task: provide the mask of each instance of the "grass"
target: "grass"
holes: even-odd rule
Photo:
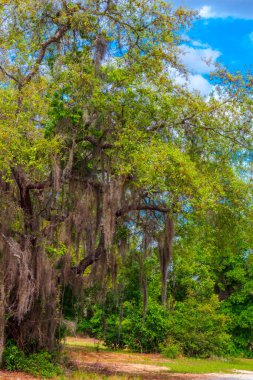
[[[101,351],[108,352],[112,352],[133,354],[134,355],[135,353],[127,349],[118,349],[116,350],[108,347],[104,345],[103,341],[100,341],[96,339],[93,340],[92,338],[88,339],[79,338],[67,337],[65,341],[64,342],[65,347],[71,349],[79,349],[83,348],[86,352],[97,352]]]
[[[66,346],[68,350],[80,350],[80,353],[85,351],[88,352],[96,352],[100,351],[109,353],[118,354],[117,363],[119,364],[124,361],[124,355],[127,354],[129,362],[137,364],[147,364],[166,367],[170,373],[185,373],[194,374],[217,373],[231,373],[235,370],[244,370],[253,371],[253,359],[231,358],[200,359],[188,358],[168,359],[161,355],[148,355],[136,354],[128,350],[122,351],[111,350],[104,346],[103,342],[75,338],[68,338],[66,341]],[[105,375],[88,374],[88,375],[83,372],[78,372],[70,379],[79,380],[87,380],[85,379],[98,380],[103,379],[122,380],[129,379],[129,377],[113,376],[106,377]],[[138,377],[133,377],[130,379],[138,379]]]
[[[236,370],[244,370],[253,371],[253,360],[247,359],[204,359],[183,358],[168,360],[158,365],[169,367],[170,372],[181,373],[193,373],[197,374],[212,373],[230,373]]]
[[[108,351],[112,351],[107,347],[106,347],[102,341],[97,341],[95,338],[93,342],[92,339],[87,340],[85,339],[80,338],[80,339],[69,337],[65,340],[65,342],[64,343],[66,347],[79,348],[84,348],[89,351],[91,350],[94,351],[101,351],[99,350]]]

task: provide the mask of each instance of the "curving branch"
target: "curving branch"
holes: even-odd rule
[[[48,39],[41,44],[39,52],[38,57],[32,69],[31,70],[21,82],[20,84],[20,88],[31,81],[34,76],[35,76],[39,69],[39,67],[43,60],[46,53],[48,47],[54,43],[59,42],[68,30],[69,29],[69,25],[67,24],[57,29],[56,33]]]
[[[168,213],[172,210],[167,207],[153,204],[131,204],[129,205],[118,210],[117,209],[116,216],[116,217],[120,217],[132,211],[143,211],[147,210],[160,212],[163,213]]]
[[[82,259],[78,265],[72,268],[72,271],[76,274],[78,275],[83,274],[86,269],[87,268],[100,259],[101,256],[106,253],[105,244],[104,232],[102,230],[102,232],[98,247],[96,249],[94,254],[91,254]]]

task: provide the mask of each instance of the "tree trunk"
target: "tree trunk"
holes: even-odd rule
[[[169,265],[172,259],[172,248],[175,231],[174,233],[174,226],[173,219],[168,215],[166,218],[165,225],[165,229],[163,233],[160,238],[159,245],[159,253],[160,263],[162,278],[162,303],[166,308],[167,306],[167,291],[168,271]]]
[[[142,293],[143,303],[143,317],[145,318],[147,310],[148,304],[148,285],[146,272],[145,267],[143,261],[146,257],[146,252],[144,258],[140,255],[138,256],[139,266],[139,278],[140,288]]]

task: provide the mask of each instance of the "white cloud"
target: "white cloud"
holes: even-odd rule
[[[185,33],[182,33],[180,37],[181,37],[182,41],[186,42],[190,42],[191,40],[189,36]]]
[[[206,96],[210,94],[213,89],[213,87],[208,80],[201,76],[202,75],[196,74],[198,75],[190,75],[189,78],[189,83],[188,85],[190,90],[194,90],[199,92],[202,96]]]
[[[199,11],[201,17],[206,18],[221,18],[232,17],[238,19],[244,19],[253,20],[253,0],[174,0],[173,2],[176,7],[182,5]]]
[[[187,43],[181,45],[181,61],[187,69],[188,73],[187,77],[180,75],[180,73],[175,70],[170,71],[170,76],[173,77],[176,83],[177,84],[186,88],[190,91],[197,91],[202,96],[208,97],[214,89],[213,85],[204,76],[214,70],[217,59],[221,56],[221,52],[213,49],[206,44],[199,41],[188,39]]]
[[[181,47],[181,61],[189,71],[193,74],[206,74],[211,72],[215,67],[214,65],[217,59],[221,56],[221,52],[217,50],[213,50],[212,48],[199,49],[183,44]]]
[[[212,84],[200,74],[192,74],[184,75],[177,70],[173,68],[168,68],[168,74],[172,81],[173,80],[175,84],[180,86],[192,92],[197,91],[201,96],[206,97],[210,96],[210,95],[214,88]]]
[[[201,42],[203,41],[195,40],[191,39],[187,34],[183,33],[182,32],[181,37],[182,43],[186,43],[195,47],[206,48],[211,47],[206,43]]]
[[[210,47],[209,46],[208,44],[204,43],[203,43],[200,41],[194,40],[190,40],[191,45],[195,47],[206,48]]]
[[[187,35],[184,35],[184,39],[185,43],[180,46],[181,52],[180,56],[182,64],[186,67],[188,73],[186,76],[181,73],[177,70],[170,68],[168,71],[170,78],[178,85],[188,89],[190,91],[196,91],[202,96],[208,98],[215,89],[208,79],[205,78],[205,76],[215,69],[215,64],[217,60],[221,55],[220,51],[212,49],[209,45],[198,40],[194,40],[190,39]]]
[[[208,5],[206,5],[202,6],[199,10],[199,13],[200,17],[205,18],[210,18],[217,17],[216,13],[212,10],[212,7]]]
[[[209,83],[210,82],[201,75],[199,74],[192,75],[194,74],[190,74],[187,78],[181,76],[177,76],[175,77],[175,81],[178,85],[186,87],[191,91],[196,91],[200,93],[200,95],[205,96],[209,96],[213,89],[213,86]]]

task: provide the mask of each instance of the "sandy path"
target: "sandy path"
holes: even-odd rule
[[[235,373],[231,374],[210,374],[211,380],[253,380],[253,371],[235,371]]]
[[[187,374],[172,374],[168,372],[171,368],[162,366],[161,363],[164,362],[164,358],[157,354],[127,354],[99,351],[101,352],[87,352],[79,349],[67,351],[73,363],[79,368],[94,372],[110,375],[119,374],[125,374],[130,376],[129,379],[133,376],[140,376],[141,379],[146,380],[204,380],[202,379],[209,380],[208,376]],[[146,364],[147,361],[154,364]]]
[[[210,374],[206,375],[200,374],[175,374],[168,372],[170,368],[166,366],[161,366],[165,359],[158,354],[139,354],[99,351],[100,352],[92,351],[90,352],[86,349],[70,347],[72,348],[68,350],[68,354],[73,362],[78,368],[99,373],[110,374],[124,374],[129,375],[129,380],[133,376],[138,376],[144,380],[216,380],[253,380],[253,372],[245,371],[239,371],[233,374]],[[102,342],[90,340],[86,342],[94,347]],[[72,341],[77,343],[80,342],[80,338],[71,338]],[[87,339],[83,339],[84,345]]]
[[[32,376],[25,374],[26,373],[16,372],[0,371],[0,379],[3,380],[37,380],[39,379]]]

